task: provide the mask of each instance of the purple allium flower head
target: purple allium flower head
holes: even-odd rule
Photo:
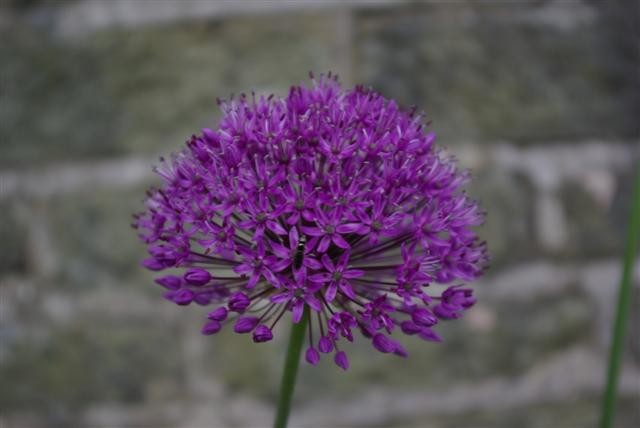
[[[217,130],[206,129],[187,140],[187,148],[156,168],[164,183],[148,192],[146,211],[136,216],[135,224],[151,255],[141,264],[153,271],[172,270],[172,274],[159,277],[156,282],[167,289],[164,297],[180,305],[197,304],[211,306],[202,333],[210,336],[230,324],[236,333],[251,333],[255,342],[270,341],[279,322],[300,322],[307,307],[310,315],[306,361],[315,366],[322,354],[332,353],[335,364],[346,370],[349,364],[343,345],[354,340],[357,331],[380,352],[407,356],[396,336],[403,334],[434,342],[442,341],[434,330],[439,320],[455,319],[476,302],[471,289],[462,286],[482,275],[488,261],[486,245],[477,238],[475,227],[482,223],[484,214],[462,189],[470,175],[457,169],[455,161],[434,145],[436,135],[426,129],[423,116],[361,86],[345,91],[330,74],[313,81],[312,87],[293,86],[285,98],[246,96],[220,103],[223,114]]]

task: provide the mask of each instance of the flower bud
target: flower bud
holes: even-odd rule
[[[310,364],[314,366],[319,362],[320,356],[320,355],[316,349],[312,347],[309,347],[306,352],[305,355],[305,360]]]
[[[246,333],[250,332],[255,328],[258,323],[258,318],[254,317],[240,317],[236,322],[234,326],[234,331],[237,333]]]
[[[262,324],[258,326],[257,327],[253,333],[253,341],[257,343],[265,342],[269,341],[273,339],[273,334],[270,328],[265,325]]]
[[[429,328],[425,328],[420,332],[419,337],[423,339],[423,340],[435,342],[441,342],[442,340],[441,338],[436,332]]]
[[[188,270],[184,275],[184,279],[188,284],[196,286],[201,286],[207,284],[211,278],[211,274],[207,271],[203,269],[199,268],[193,268]]]
[[[235,312],[242,313],[250,304],[250,299],[245,293],[241,292],[237,292],[230,297],[228,306],[230,310]]]
[[[437,316],[439,318],[444,320],[448,320],[460,318],[461,314],[456,310],[461,310],[461,308],[457,308],[444,304],[439,304],[434,307],[434,312]]]
[[[404,333],[408,335],[412,335],[420,333],[422,331],[422,327],[419,326],[413,322],[408,320],[406,321],[401,322],[400,327],[403,333]]]
[[[385,335],[381,333],[377,333],[374,337],[372,341],[374,347],[379,351],[383,353],[389,353],[394,351],[396,347],[395,343],[391,340]]]
[[[226,308],[224,307],[219,307],[213,311],[208,314],[208,319],[218,321],[223,321],[227,318],[228,312]]]
[[[406,350],[400,343],[396,342],[395,343],[395,348],[393,352],[396,355],[404,358],[408,357],[408,354]]]
[[[332,351],[333,349],[333,343],[328,337],[324,336],[320,338],[318,345],[320,352],[324,353],[328,353]]]
[[[194,300],[195,303],[202,306],[206,306],[210,304],[212,300],[211,295],[210,293],[206,292],[199,292],[201,293],[196,293]]]
[[[411,313],[411,317],[413,322],[421,326],[428,327],[435,325],[438,321],[437,317],[432,314],[428,309],[424,308],[417,308]]]
[[[335,363],[344,370],[347,370],[349,367],[349,363],[348,359],[346,355],[343,351],[340,351],[336,353],[334,360]]]
[[[156,283],[170,290],[178,290],[182,284],[182,280],[180,277],[173,275],[166,275],[168,276],[159,277],[155,279]]]
[[[188,305],[193,301],[195,297],[195,293],[190,290],[186,289],[181,289],[176,291],[165,294],[165,297],[170,300],[179,305],[183,306]]]
[[[212,335],[220,331],[222,327],[221,323],[217,321],[209,321],[208,323],[203,326],[201,332],[205,335]]]
[[[153,271],[159,271],[164,269],[165,267],[162,263],[154,258],[148,258],[144,260],[143,260],[141,264],[146,268]]]

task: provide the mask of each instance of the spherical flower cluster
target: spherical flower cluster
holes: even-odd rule
[[[359,331],[380,352],[406,356],[406,351],[396,337],[399,332],[429,341],[441,341],[434,328],[440,321],[459,318],[475,301],[471,290],[462,283],[475,280],[487,266],[486,244],[479,240],[473,228],[481,224],[484,216],[477,204],[460,189],[468,180],[468,174],[458,171],[454,161],[434,146],[435,134],[426,130],[422,115],[400,109],[397,104],[362,86],[343,92],[336,78],[330,75],[314,79],[311,87],[292,86],[286,98],[245,96],[220,103],[223,111],[218,130],[205,129],[187,142],[187,148],[155,169],[164,181],[160,188],[149,190],[145,212],[136,215],[134,225],[147,245],[150,257],[142,263],[151,271],[169,271],[155,281],[167,289],[165,297],[179,305],[213,306],[201,333],[212,336],[230,323],[235,333],[250,334],[255,342],[270,341],[276,326],[289,311],[294,324],[309,316],[308,343],[305,360],[314,366],[323,354],[333,354],[334,363],[347,370],[349,363],[342,346]]]

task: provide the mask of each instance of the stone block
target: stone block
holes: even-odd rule
[[[77,45],[69,46],[58,44],[48,38],[46,34],[34,30],[13,16],[11,21],[3,23],[2,37],[3,41],[0,51],[0,79],[3,83],[0,107],[0,146],[3,152],[0,162],[2,166],[32,165],[54,159],[70,160],[79,157],[91,157],[113,155],[119,152],[117,139],[124,116],[112,95],[108,90],[100,64],[100,53],[92,52]]]
[[[13,347],[9,354],[0,364],[0,372],[4,386],[0,394],[0,406],[7,418],[24,411],[35,416],[43,426],[79,426],[83,411],[89,406],[97,402],[142,403],[145,399],[146,387],[153,379],[174,378],[174,385],[179,385],[179,369],[176,356],[175,338],[152,327],[150,323],[138,325],[124,324],[97,325],[89,319],[65,329],[54,329],[46,340],[41,342],[25,341]]]
[[[621,219],[627,217],[621,224],[627,225],[628,221],[628,211],[624,213],[613,213],[614,209],[623,209],[622,206],[599,202],[597,196],[585,186],[585,182],[570,181],[563,184],[560,190],[561,202],[565,213],[568,239],[565,253],[570,256],[577,257],[590,257],[614,255],[621,254],[625,239],[626,227],[622,227],[614,220],[617,216]],[[621,204],[626,207],[629,203]]]
[[[640,115],[640,106],[628,96],[637,91],[639,82],[633,71],[638,57],[637,50],[629,51],[620,40],[633,38],[631,27],[619,25],[626,8],[611,8],[613,20],[602,10],[608,7],[590,2],[530,2],[511,3],[466,2],[415,4],[391,11],[364,12],[358,20],[356,51],[358,60],[356,72],[370,85],[407,105],[416,105],[427,112],[443,142],[464,139],[485,140],[508,140],[522,143],[598,136],[609,137],[638,136],[638,129],[634,119]]]
[[[179,22],[139,29],[110,29],[74,40],[55,40],[18,19],[6,29],[10,36],[0,49],[0,77],[3,82],[13,82],[5,87],[0,107],[0,140],[4,149],[0,165],[30,164],[44,161],[117,155],[134,152],[156,153],[182,149],[185,140],[204,127],[212,127],[219,110],[215,98],[227,98],[233,93],[256,91],[260,93],[275,91],[284,95],[290,84],[306,81],[308,71],[348,73],[339,23],[334,12],[287,16],[237,17],[222,21]]]
[[[50,246],[56,260],[53,275],[56,279],[56,287],[60,289],[71,288],[81,289],[103,284],[143,287],[144,281],[151,283],[151,275],[138,264],[146,255],[145,247],[137,238],[135,230],[131,228],[132,214],[141,210],[143,206],[144,189],[140,188],[129,191],[113,191],[101,189],[51,197],[46,206],[46,216]]]
[[[508,410],[490,410],[466,412],[460,414],[447,416],[437,415],[425,415],[412,421],[400,420],[390,425],[417,428],[424,426],[424,418],[428,418],[430,427],[437,428],[453,428],[496,427],[503,426],[527,428],[570,427],[595,427],[598,419],[600,402],[597,397],[589,396],[578,396],[559,402],[537,403]],[[615,426],[622,427],[631,427],[637,425],[640,421],[633,398],[620,399]]]
[[[0,277],[12,273],[24,273],[27,271],[28,263],[26,239],[26,226],[23,222],[19,221],[19,214],[16,205],[16,201],[3,201],[0,205],[0,242],[2,242],[2,255],[0,258]]]
[[[492,259],[491,264],[498,269],[508,263],[514,263],[528,259],[538,252],[538,246],[534,238],[534,203],[535,191],[527,178],[523,174],[505,172],[494,166],[489,166],[474,173],[474,178],[469,186],[468,193],[480,203],[482,209],[487,213],[485,224],[478,229],[481,238],[487,241]]]

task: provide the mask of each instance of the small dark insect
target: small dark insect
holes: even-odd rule
[[[297,245],[293,264],[295,269],[297,270],[301,268],[303,260],[305,248],[306,240],[306,236],[302,235]]]

